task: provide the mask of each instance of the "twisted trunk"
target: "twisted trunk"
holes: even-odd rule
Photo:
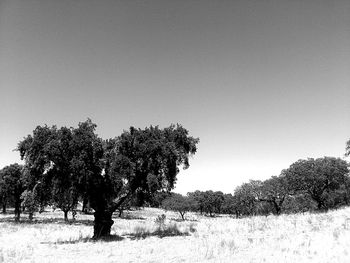
[[[102,210],[100,211],[95,211],[94,216],[94,230],[93,239],[99,239],[101,238],[110,236],[111,228],[114,222],[112,219],[112,214],[114,213],[107,210]]]
[[[94,201],[99,201],[94,203],[93,202],[95,211],[94,216],[94,230],[93,239],[98,239],[105,238],[110,236],[111,228],[114,222],[112,219],[113,212],[117,210],[129,196],[130,194],[131,193],[127,193],[111,203],[109,206],[105,199],[96,200]]]

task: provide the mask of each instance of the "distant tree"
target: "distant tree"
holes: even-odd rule
[[[22,176],[23,166],[20,165],[16,163],[5,167],[1,170],[0,175],[1,179],[0,180],[0,189],[1,187],[0,193],[1,191],[6,202],[6,198],[11,198],[14,200],[15,216],[15,221],[19,221],[20,219],[21,207],[21,198],[20,200],[21,195],[24,190],[24,188]]]
[[[156,191],[151,197],[149,201],[149,203],[151,207],[155,207],[157,208],[161,207],[163,201],[171,195],[169,192],[165,191]]]
[[[180,213],[182,220],[185,220],[185,217],[184,217],[186,213],[193,210],[196,205],[195,200],[194,201],[191,197],[185,196],[180,195],[182,194],[172,193],[170,197],[167,198],[163,201],[162,206],[164,209],[169,210],[176,211]]]
[[[257,210],[258,206],[259,198],[263,197],[262,196],[261,190],[262,182],[258,180],[250,180],[250,182],[248,183],[244,183],[240,186],[236,188],[234,192],[234,196],[236,200],[237,211],[239,211],[239,214],[244,215],[253,215],[257,214]]]
[[[350,205],[350,176],[346,176],[345,179],[344,185],[342,187],[344,195],[344,202],[346,206]]]
[[[191,198],[196,201],[196,203],[195,210],[200,212],[201,216],[203,214],[205,207],[206,199],[205,194],[206,193],[198,190],[194,191],[196,192],[190,192],[186,194]]]
[[[208,191],[203,192],[204,205],[204,209],[205,213],[209,214],[210,216],[214,216],[215,210],[215,201],[214,192],[212,190],[208,190]]]
[[[222,206],[222,212],[226,214],[235,214],[238,219],[239,216],[239,211],[237,205],[237,201],[236,197],[235,197],[231,194],[224,194],[224,200]]]
[[[290,192],[294,192],[294,194],[303,193],[308,194],[317,204],[318,209],[328,209],[327,202],[327,195],[341,188],[341,185],[345,184],[346,177],[349,172],[347,162],[339,158],[331,157],[324,157],[324,158],[300,160],[292,164],[289,168],[284,171],[288,186]]]
[[[350,138],[346,143],[346,147],[345,156],[350,156]]]
[[[276,214],[279,215],[281,212],[283,205],[283,203],[286,197],[289,193],[288,194],[287,182],[284,176],[272,176],[271,178],[266,180],[262,182],[261,189],[261,193],[259,197],[258,195],[258,200],[267,202],[273,205]]]
[[[211,190],[207,190],[209,191],[201,192],[197,192],[197,190],[194,194],[190,194],[199,204],[200,209],[211,216],[214,216],[215,213],[221,213],[221,208],[224,201],[224,196],[222,192],[221,191],[217,191],[215,192]]]
[[[8,194],[7,185],[6,185],[3,177],[3,172],[4,171],[0,170],[0,202],[2,206],[2,212],[4,215],[7,211],[8,198]]]
[[[137,195],[133,195],[135,196],[129,196],[128,200],[127,198],[117,209],[119,218],[120,217],[122,217],[124,211],[134,209],[140,209],[144,203],[145,205],[144,200],[141,199],[141,201]],[[148,205],[148,202],[147,203]]]
[[[112,214],[131,196],[149,197],[153,193],[162,189],[170,191],[174,186],[180,165],[185,169],[189,167],[189,156],[196,152],[196,144],[200,141],[188,135],[188,131],[180,125],[172,125],[167,128],[161,129],[152,126],[142,130],[131,127],[129,131],[125,131],[117,138],[105,141],[99,138],[95,132],[96,126],[90,119],[85,122],[79,123],[78,128],[71,128],[72,136],[70,143],[72,157],[65,174],[69,173],[69,182],[79,182],[74,188],[78,190],[80,196],[87,196],[91,207],[94,211],[94,238],[98,239],[109,235],[113,223]],[[51,128],[38,126],[33,133],[20,142],[18,148],[30,172],[31,190],[38,183],[52,178],[52,171],[59,170],[60,166],[55,159],[57,147],[49,147],[56,141],[54,133],[55,127]]]
[[[222,206],[224,202],[224,196],[223,192],[219,191],[215,191],[214,193],[213,191],[213,200],[214,212],[220,214],[222,213]]]

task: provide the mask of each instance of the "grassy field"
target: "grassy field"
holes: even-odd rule
[[[91,241],[93,216],[78,214],[76,222],[68,224],[64,223],[62,212],[46,212],[36,215],[34,223],[25,222],[18,224],[14,223],[12,219],[13,215],[0,215],[0,262],[345,262],[350,262],[350,208],[319,214],[304,214],[246,218],[242,219],[236,219],[225,216],[210,218],[194,214],[188,214],[185,222],[178,221],[178,214],[157,209],[146,208],[138,211],[132,211],[124,214],[124,218],[115,218],[112,233],[114,237],[109,241]],[[167,215],[163,232],[158,230],[159,225],[154,221],[161,214]]]

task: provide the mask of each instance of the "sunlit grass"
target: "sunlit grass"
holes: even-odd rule
[[[303,214],[274,216],[263,216],[239,219],[223,216],[211,218],[189,213],[190,221],[175,221],[180,216],[172,212],[149,208],[126,213],[123,218],[114,218],[115,222],[112,229],[113,238],[108,241],[91,241],[93,216],[78,214],[76,222],[69,224],[64,223],[60,212],[46,212],[35,216],[38,223],[23,223],[17,224],[9,221],[8,215],[0,215],[0,262],[345,262],[349,262],[350,254],[350,208],[343,209],[326,213],[314,214],[307,213]],[[155,218],[164,213],[166,217],[164,224],[161,229]]]

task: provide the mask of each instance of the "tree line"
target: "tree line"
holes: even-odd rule
[[[190,136],[188,131],[179,124],[170,126],[162,129],[157,126],[152,126],[142,129],[130,128],[117,137],[105,140],[96,135],[96,125],[89,119],[75,127],[37,126],[34,131],[19,142],[17,149],[25,165],[14,164],[4,167],[0,172],[0,197],[3,211],[6,211],[6,205],[10,204],[15,207],[15,220],[19,222],[21,213],[24,207],[32,220],[34,212],[41,211],[48,205],[58,207],[64,212],[64,216],[67,221],[69,211],[75,211],[78,202],[88,203],[94,212],[94,233],[93,238],[97,239],[109,236],[113,222],[112,216],[115,211],[121,210],[132,200],[140,205],[151,198],[157,191],[171,191],[174,187],[179,168],[187,169],[189,165],[189,157],[196,153],[199,139]]]
[[[0,169],[0,202],[4,213],[7,206],[13,206],[15,211],[15,220],[20,221],[21,214],[25,208],[31,220],[35,212],[42,212],[47,205],[60,208],[63,212],[65,220],[68,220],[68,211],[76,212],[78,202],[82,202],[84,208],[88,205],[94,212],[94,238],[101,238],[110,235],[113,213],[117,211],[121,214],[124,209],[134,206],[148,205],[178,211],[184,220],[186,211],[194,211],[211,216],[222,213],[231,214],[237,217],[245,216],[303,212],[308,211],[333,209],[350,203],[350,181],[348,163],[340,158],[328,157],[313,159],[299,160],[283,170],[279,176],[273,176],[264,181],[252,180],[237,187],[232,194],[225,194],[220,191],[193,191],[184,196],[170,192],[175,186],[177,173],[181,167],[185,169],[189,168],[189,157],[196,153],[199,139],[190,136],[188,130],[177,124],[161,129],[157,126],[152,126],[141,129],[131,127],[115,138],[103,139],[96,134],[96,125],[89,119],[75,127],[37,126],[32,133],[23,138],[18,144],[17,148],[25,165],[13,164]],[[346,144],[346,155],[350,155],[350,139]]]
[[[252,180],[239,186],[234,190],[234,194],[225,194],[220,191],[201,191],[189,192],[186,197],[179,194],[174,194],[167,196],[157,196],[164,199],[154,203],[161,204],[162,208],[178,211],[183,219],[186,212],[190,211],[194,211],[211,216],[223,213],[236,215],[236,217],[256,215],[262,215],[288,213],[293,213],[318,210],[323,211],[349,205],[350,201],[350,179],[348,167],[349,165],[345,160],[333,157],[324,157],[315,159],[311,158],[304,160],[299,160],[283,170],[279,176],[273,176],[266,180]],[[350,141],[349,140],[347,151],[348,156]]]

